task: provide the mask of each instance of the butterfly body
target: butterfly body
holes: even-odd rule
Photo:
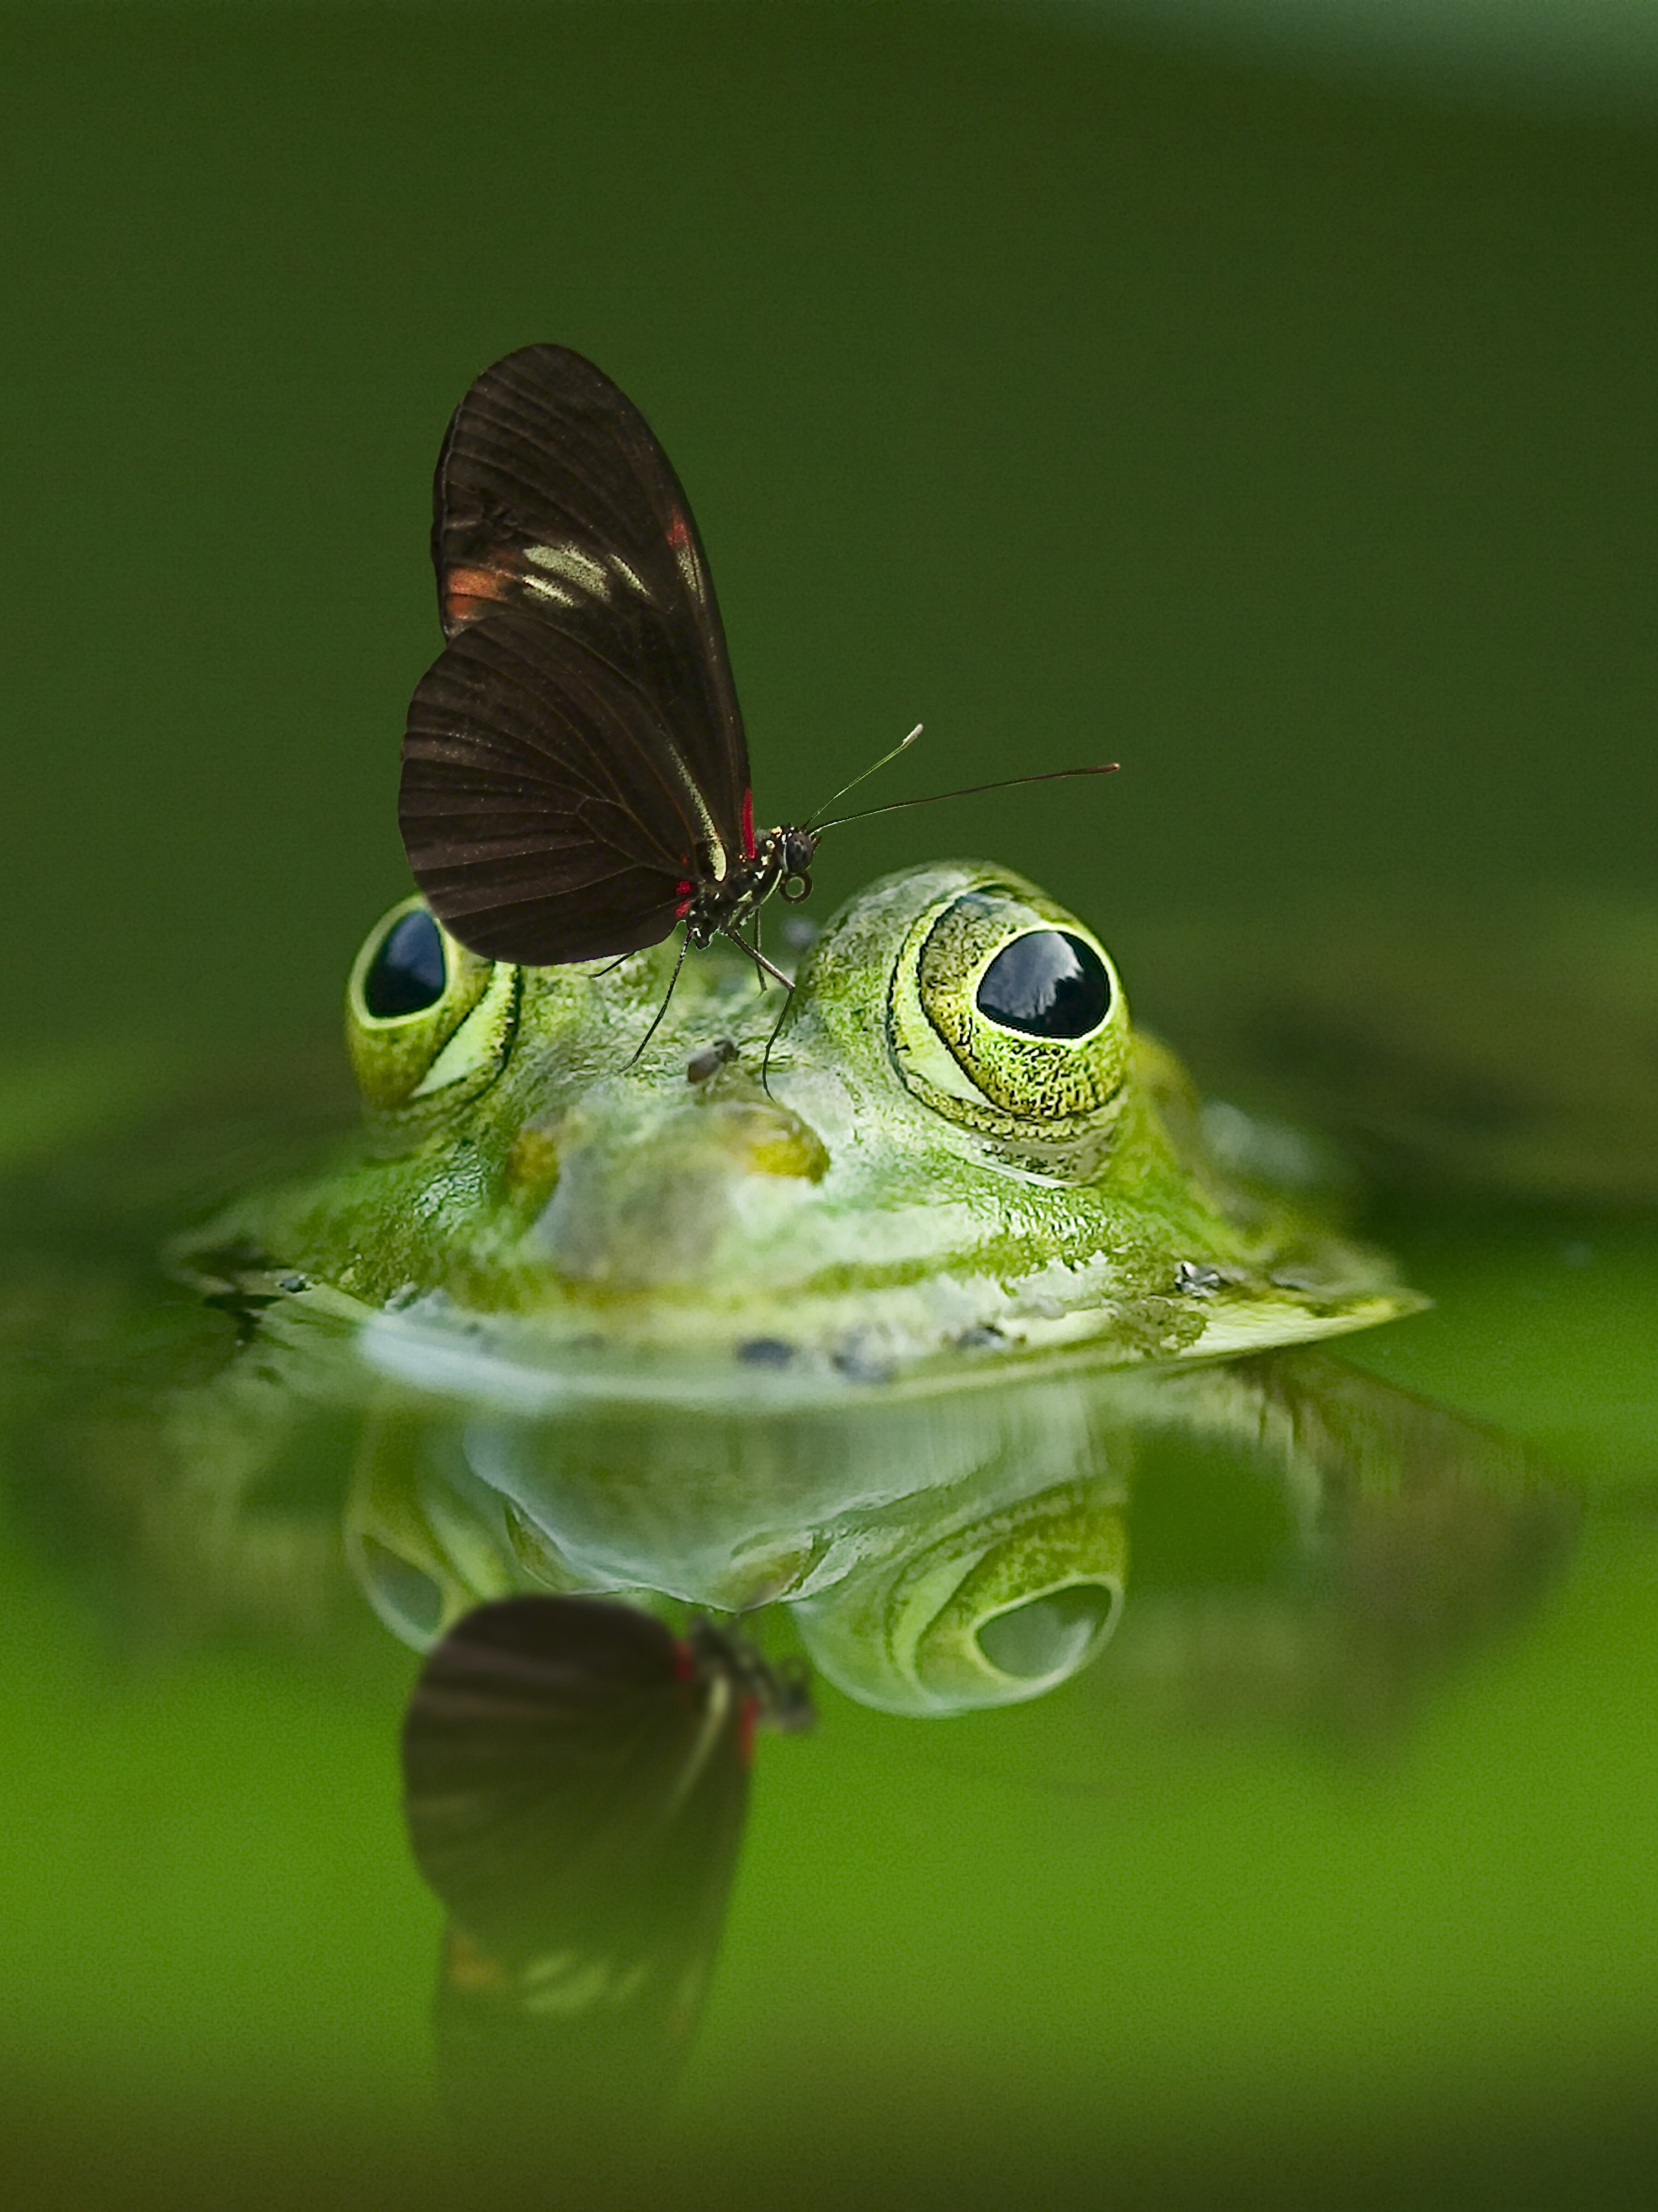
[[[704,876],[688,886],[683,915],[690,945],[703,950],[718,934],[732,935],[740,924],[750,919],[774,892],[791,903],[805,899],[811,890],[810,870],[817,843],[816,833],[803,826],[781,826],[765,831],[722,877]]]

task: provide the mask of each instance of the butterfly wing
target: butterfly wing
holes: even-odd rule
[[[429,1656],[408,1709],[404,1739],[406,1819],[415,1859],[451,1915],[436,2014],[440,2055],[455,2100],[489,2128],[542,2126],[561,2133],[624,2124],[661,2098],[688,2046],[714,1963],[745,1817],[752,1698],[740,1680],[634,1607],[592,1598],[519,1597],[485,1606],[460,1622]]]
[[[452,418],[436,471],[433,551],[448,649],[416,691],[406,740],[400,816],[411,865],[433,907],[463,940],[495,957],[550,963],[631,951],[666,933],[692,880],[720,874],[750,848],[747,751],[707,562],[682,487],[641,415],[593,364],[565,349],[538,345],[507,356],[477,379]],[[590,786],[618,781],[628,792],[628,810],[608,819],[601,846]],[[516,642],[492,654],[479,641],[511,636]],[[538,679],[526,692],[520,672],[528,660]],[[610,886],[595,908],[593,884]]]
[[[398,815],[410,863],[428,902],[460,940],[487,957],[540,964],[616,957],[661,940],[687,908],[708,828],[649,697],[584,646],[519,608],[503,608],[461,630],[415,690],[405,740]]]

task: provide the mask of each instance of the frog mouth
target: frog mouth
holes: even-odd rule
[[[828,1410],[860,1401],[938,1398],[1040,1380],[1187,1365],[1353,1332],[1419,1309],[1426,1302],[1401,1289],[1370,1290],[1333,1300],[1286,1289],[1272,1297],[1206,1298],[1173,1330],[1163,1299],[1144,1301],[1139,1314],[1121,1301],[1054,1315],[1010,1315],[987,1325],[972,1282],[933,1283],[899,1290],[874,1320],[868,1291],[819,1303],[796,1297],[770,1304],[771,1327],[742,1333],[695,1298],[629,1300],[603,1294],[531,1314],[478,1314],[436,1291],[394,1310],[359,1307],[358,1350],[370,1369],[418,1391],[544,1417],[607,1406],[751,1415]]]

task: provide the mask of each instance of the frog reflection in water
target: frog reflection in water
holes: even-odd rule
[[[1559,1551],[1558,1527],[1516,1450],[1449,1415],[1298,1346],[1413,1310],[1387,1262],[1251,1170],[1233,1115],[1223,1166],[1176,1060],[1133,1024],[1109,954],[1090,928],[1021,878],[988,865],[950,862],[890,876],[848,903],[818,939],[786,1005],[717,954],[691,961],[641,1054],[668,973],[665,953],[615,965],[525,969],[477,958],[409,901],[370,933],[349,985],[349,1032],[370,1140],[327,1176],[242,1198],[176,1249],[182,1270],[251,1316],[254,1345],[212,1388],[252,1486],[261,1449],[313,1408],[349,1407],[356,1439],[346,1517],[349,1554],[377,1610],[408,1643],[427,1647],[480,1603],[518,1592],[612,1592],[648,1609],[753,1613],[792,1622],[817,1672],[866,1705],[932,1716],[1035,1697],[1078,1672],[1117,1627],[1127,1577],[1131,1470],[1168,1440],[1232,1451],[1270,1480],[1278,1531],[1269,1604],[1303,1629],[1290,1668],[1318,1702],[1333,1671],[1384,1683]],[[1140,1677],[1237,1674],[1236,1571],[1219,1638],[1200,1607],[1170,1606],[1167,1547]],[[524,1949],[592,1967],[541,1884]],[[197,1395],[192,1436],[213,1435]]]

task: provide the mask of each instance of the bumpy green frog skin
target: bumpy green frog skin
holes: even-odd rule
[[[359,956],[349,995],[349,1039],[366,1102],[370,1147],[323,1182],[246,1203],[215,1223],[205,1245],[255,1255],[383,1315],[375,1350],[388,1369],[429,1380],[444,1361],[489,1359],[544,1376],[550,1391],[710,1404],[806,1404],[879,1385],[955,1388],[1031,1367],[1203,1359],[1368,1327],[1414,1306],[1377,1255],[1337,1239],[1307,1210],[1218,1164],[1180,1067],[1163,1047],[1135,1030],[1108,952],[1089,928],[1006,869],[963,861],[914,868],[877,883],[842,908],[816,944],[785,1007],[736,958],[692,957],[645,1051],[634,1057],[667,988],[671,948],[610,969],[491,966],[444,937],[442,985],[429,1007],[374,1015],[364,994],[388,933],[418,902],[386,916]],[[984,1011],[1004,1001],[987,978],[1015,941],[1051,947],[1058,935],[1094,981],[1083,1035],[1034,1035]]]

